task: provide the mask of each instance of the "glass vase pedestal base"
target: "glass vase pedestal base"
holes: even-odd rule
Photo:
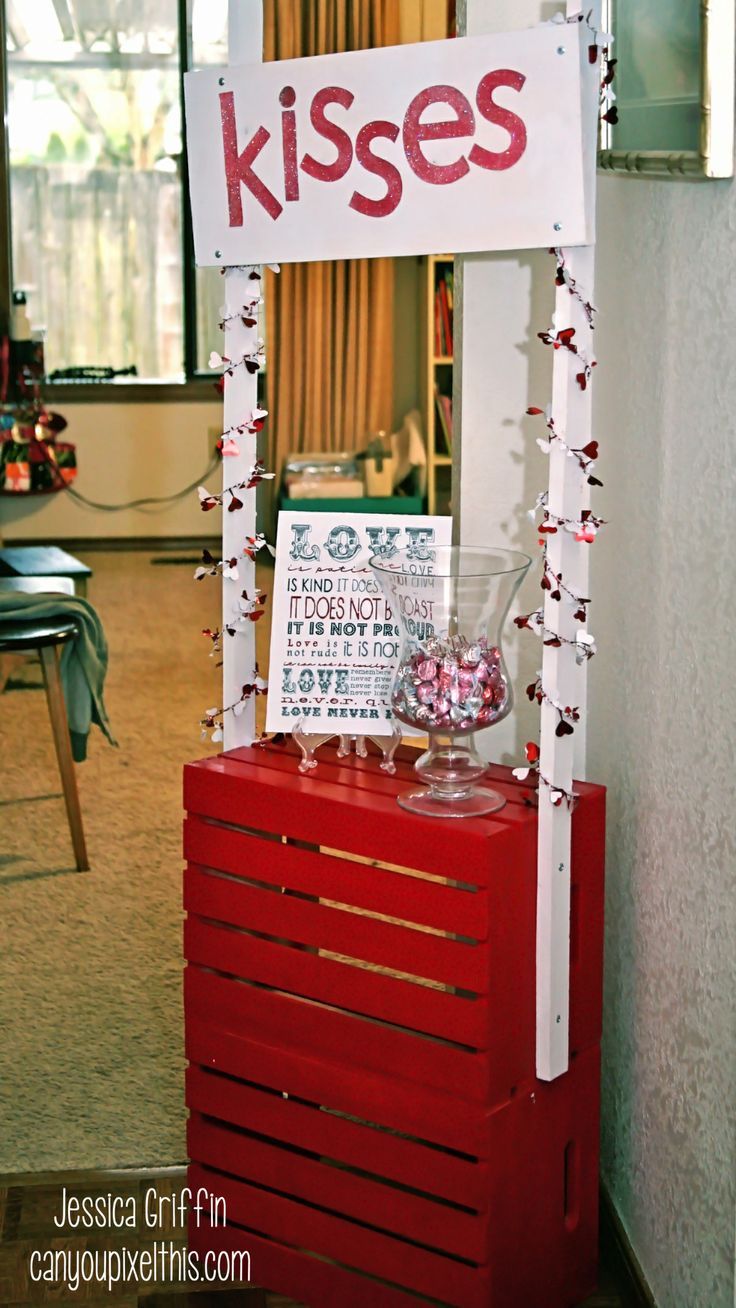
[[[408,811],[423,816],[451,818],[476,817],[495,812],[504,807],[506,800],[498,792],[475,785],[487,772],[487,766],[477,753],[472,737],[454,738],[448,742],[446,738],[431,736],[429,749],[416,761],[415,770],[420,780],[424,783],[421,789],[400,794],[397,798],[398,804]]]

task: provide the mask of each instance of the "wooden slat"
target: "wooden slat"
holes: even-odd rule
[[[184,828],[184,855],[193,863],[397,918],[479,940],[487,938],[488,922],[487,892],[479,889],[475,893],[333,856],[325,857],[318,852],[263,839],[193,817],[187,817]]]
[[[376,779],[377,787],[397,779],[416,783],[417,776],[414,765],[422,750],[401,744],[393,758],[397,771],[392,779],[378,767],[380,756],[376,747],[368,740],[368,757],[364,760],[353,754],[341,759],[337,757],[337,741],[321,746],[318,756],[319,769],[323,769],[324,774],[349,786],[353,786],[356,773],[367,772]],[[277,745],[270,742],[226,751],[220,758],[243,762],[255,762],[264,767],[275,766],[274,760],[287,760],[288,770],[292,769],[292,762],[298,766],[302,754],[291,738]],[[510,804],[530,811],[525,796],[529,789],[529,782],[516,779],[511,768],[505,765],[489,763],[487,775],[478,783],[499,790]],[[582,803],[606,789],[593,783],[575,780],[574,787]],[[501,821],[506,810],[502,810],[484,820]],[[338,768],[341,775],[337,777]]]
[[[347,790],[394,798],[411,788],[416,789],[420,783],[412,762],[396,758],[396,775],[390,775],[378,769],[375,756],[362,759],[355,754],[339,760],[334,749],[328,747],[318,753],[318,767],[310,779],[341,786]],[[534,820],[530,809],[523,801],[523,792],[515,785],[508,785],[508,773],[500,780],[492,783],[486,778],[481,779],[480,784],[498,791],[507,801],[506,806],[495,813],[475,820],[505,826]],[[259,747],[255,761],[262,771],[270,771],[291,777],[298,771],[298,760],[289,748],[275,747]],[[245,749],[231,753],[227,756],[248,764],[254,761],[253,753]]]
[[[502,824],[480,819],[467,819],[460,823],[446,823],[403,813],[394,799],[288,773],[275,773],[228,758],[216,757],[186,766],[184,770],[184,805],[187,811],[238,826],[277,833],[317,845],[322,844],[389,863],[412,867],[421,848],[423,870],[434,875],[478,885],[487,885],[492,840],[507,829]]]
[[[487,988],[488,954],[476,945],[450,940],[301,899],[222,878],[190,865],[185,873],[184,904],[188,911],[205,917],[391,968],[427,979],[483,993]]]
[[[191,1065],[186,1074],[186,1106],[211,1117],[238,1125],[258,1134],[271,1137],[479,1211],[486,1211],[488,1204],[488,1165],[458,1158],[448,1153],[327,1111],[318,1104],[307,1105],[281,1093],[259,1089]]]
[[[320,1212],[304,1204],[230,1178],[195,1164],[189,1168],[189,1184],[194,1191],[200,1186],[225,1199],[229,1217],[239,1224],[282,1239],[286,1235],[294,1245],[337,1260],[343,1264],[367,1272],[423,1294],[462,1308],[477,1300],[478,1281],[476,1268],[358,1225],[331,1214]]]
[[[185,956],[190,962],[347,1010],[477,1048],[488,1048],[488,1005],[482,1000],[473,1000],[425,987],[419,994],[414,983],[391,977],[227,929],[214,926],[191,916],[185,925]]]
[[[337,741],[321,746],[318,756],[318,774],[322,773],[323,777],[351,787],[362,774],[373,779],[374,789],[387,793],[397,783],[417,784],[415,764],[422,750],[401,744],[393,758],[397,772],[392,778],[378,767],[380,756],[376,747],[368,740],[368,758],[362,759],[353,754],[341,759],[337,755]],[[255,762],[266,768],[273,767],[293,771],[298,764],[302,754],[291,738],[287,737],[285,741],[277,745],[270,742],[228,751],[219,757],[242,762]],[[525,797],[529,789],[529,782],[516,779],[511,768],[500,764],[489,763],[487,775],[478,783],[497,790],[505,796],[508,805],[532,813]],[[592,783],[575,781],[575,789],[582,803],[604,789]],[[480,820],[495,822],[512,820],[505,809]]]
[[[488,1093],[489,1078],[487,1061],[482,1056],[464,1052],[438,1042],[329,1009],[291,996],[279,994],[205,972],[190,964],[184,972],[184,997],[188,1013],[205,1019],[217,1011],[219,1025],[227,1031],[238,1032],[247,1029],[256,1040],[282,1042],[290,1049],[307,1051],[314,1055],[379,1071],[390,1068],[393,1075],[447,1091],[454,1090],[460,1100],[484,1101]]]
[[[307,1158],[293,1149],[258,1140],[205,1120],[195,1113],[189,1120],[187,1133],[188,1151],[191,1160],[239,1178],[250,1184],[261,1185],[384,1231],[394,1236],[427,1245],[434,1249],[478,1263],[483,1261],[486,1238],[487,1216],[477,1216],[316,1159]]]
[[[188,1006],[185,1033],[186,1056],[194,1063],[325,1106],[464,1154],[485,1159],[488,1155],[488,1114],[482,1105],[464,1101],[460,1112],[456,1096],[397,1077],[391,1069],[372,1071],[339,1056],[332,1060],[314,1050],[307,1051],[274,1045],[272,1032],[258,1036],[246,1027],[236,1033],[226,1030],[220,1013],[208,1011],[202,1018]],[[442,1176],[438,1152],[437,1173]]]
[[[251,1255],[253,1281],[302,1304],[306,1303],[324,1308],[397,1308],[419,1308],[422,1302],[413,1295],[341,1266],[336,1262],[324,1262],[306,1252],[235,1226],[211,1228],[204,1224],[200,1227],[190,1223],[188,1246],[204,1256],[207,1251],[234,1251],[247,1250]],[[468,1303],[466,1308],[488,1308],[487,1273],[481,1273],[486,1282]]]

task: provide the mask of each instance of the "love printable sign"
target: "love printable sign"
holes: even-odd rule
[[[432,570],[435,547],[451,544],[451,518],[393,514],[341,514],[282,511],[279,515],[275,575],[266,726],[269,731],[292,731],[299,722],[310,732],[391,734],[390,693],[394,667],[398,662],[401,640],[398,616],[392,613],[369,563],[371,557],[391,558],[397,551],[410,551],[419,573]]]
[[[487,250],[582,244],[592,239],[586,224],[581,116],[582,25],[550,24],[507,34],[441,41],[248,66],[199,70],[185,76],[188,154],[196,259],[199,266]]]

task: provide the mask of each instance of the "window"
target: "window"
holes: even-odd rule
[[[194,270],[184,185],[181,78],[185,67],[226,62],[227,0],[0,0],[5,6],[8,135],[12,245],[12,288],[25,290],[32,325],[45,327],[46,373],[86,366],[133,369],[139,378],[180,382],[206,368],[209,351],[216,345],[218,308],[222,300],[222,281],[217,270]]]

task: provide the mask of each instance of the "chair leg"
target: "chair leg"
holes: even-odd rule
[[[85,871],[89,868],[73,759],[64,698],[60,677],[58,646],[44,646],[39,649],[43,672],[48,706],[70,831],[78,870]]]

